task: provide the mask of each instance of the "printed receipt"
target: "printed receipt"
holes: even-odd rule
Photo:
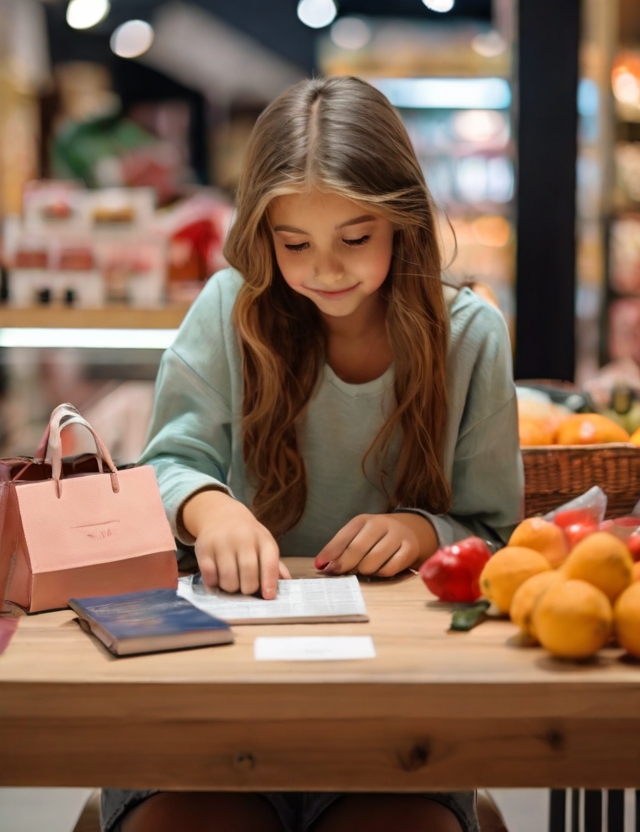
[[[225,593],[221,590],[205,588],[198,574],[180,578],[177,593],[203,611],[233,624],[270,623],[288,623],[318,621],[369,621],[367,611],[356,576],[345,576],[325,578],[278,580],[277,598],[268,601],[259,597]]]

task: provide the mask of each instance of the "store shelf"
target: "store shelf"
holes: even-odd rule
[[[0,306],[0,328],[25,328],[144,329],[175,329],[179,327],[189,307],[188,305],[177,305],[155,309],[140,309],[123,306],[114,306],[91,309],[79,309],[60,307],[51,307],[17,308]]]

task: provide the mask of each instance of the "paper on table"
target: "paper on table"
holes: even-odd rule
[[[203,586],[199,574],[180,578],[178,584],[178,594],[203,611],[234,624],[352,621],[369,621],[357,576],[346,576],[326,578],[278,580],[277,598],[270,600],[238,594],[229,594],[217,589],[208,589]]]
[[[254,646],[254,655],[256,660],[284,660],[311,661],[334,660],[348,660],[368,658],[375,658],[375,650],[372,638],[368,636],[339,636],[337,637],[260,637],[255,639]]]

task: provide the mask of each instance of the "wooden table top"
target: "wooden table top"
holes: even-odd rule
[[[447,788],[547,786],[637,787],[640,777],[640,663],[623,658],[621,650],[608,649],[588,663],[554,661],[542,648],[518,646],[517,629],[507,620],[487,621],[468,633],[448,632],[452,607],[435,601],[416,575],[393,580],[361,583],[370,623],[235,626],[236,644],[116,659],[96,640],[80,630],[70,610],[24,617],[0,662],[0,746],[12,752],[0,756],[0,785],[115,786],[181,788],[379,790],[406,791]],[[376,651],[375,659],[325,662],[255,662],[252,645],[257,635],[372,635]],[[290,559],[289,565],[296,578],[314,573],[312,560]]]

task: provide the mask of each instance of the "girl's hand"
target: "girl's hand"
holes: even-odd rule
[[[248,508],[222,491],[209,490],[197,494],[186,503],[183,509],[182,518],[185,528],[195,539],[195,553],[205,586],[216,587],[231,593],[239,591],[247,595],[255,594],[260,588],[264,599],[276,598],[278,577],[289,579],[290,574],[280,558],[278,545],[268,529],[257,520]]]
[[[438,541],[432,525],[427,519],[417,514],[397,513],[380,515],[370,514],[357,516],[342,528],[317,556],[315,562],[316,568],[323,569],[325,574],[341,574],[352,571],[365,575],[376,575],[382,577],[390,577],[410,567],[416,568],[437,549]]]

